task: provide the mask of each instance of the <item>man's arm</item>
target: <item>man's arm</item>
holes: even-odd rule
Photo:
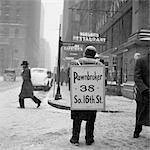
[[[143,68],[143,64],[142,59],[138,59],[136,62],[135,67],[134,78],[135,84],[137,88],[137,89],[142,95],[142,92],[146,91],[147,89],[148,91],[148,88],[144,82],[143,81],[143,74],[142,73],[143,69],[141,68]]]

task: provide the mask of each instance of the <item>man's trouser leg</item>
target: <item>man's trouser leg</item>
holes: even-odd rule
[[[38,98],[34,96],[32,99],[35,103],[40,104],[41,102]]]
[[[94,121],[92,121],[88,120],[86,123],[86,134],[85,138],[87,142],[89,141],[93,141],[94,139],[94,134],[93,136],[94,130]]]
[[[79,140],[80,132],[81,124],[82,120],[80,119],[73,119],[73,125],[72,138],[73,139],[78,142]]]
[[[134,133],[138,133],[139,134],[142,130],[142,124],[141,126],[138,122],[141,109],[141,104],[139,102],[135,102],[137,103],[136,114],[136,118],[135,129]]]
[[[25,108],[24,103],[24,99],[23,98],[19,98],[19,102],[20,108]]]
[[[139,134],[142,130],[142,125],[136,124],[135,127],[135,131],[134,132]]]

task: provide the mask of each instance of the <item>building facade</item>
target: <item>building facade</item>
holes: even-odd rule
[[[107,56],[109,56],[109,65],[108,76],[109,80],[114,81],[116,81],[117,85],[117,92],[119,95],[123,95],[130,98],[133,98],[134,75],[134,67],[135,63],[134,56],[135,53],[141,53],[142,56],[146,54],[150,49],[150,1],[148,0],[116,0],[118,1],[113,1],[108,4],[110,5],[106,5],[106,10],[108,10],[108,12],[103,13],[101,16],[102,19],[97,19],[96,27],[97,31],[98,32],[103,35],[107,37],[106,47],[105,49],[101,49],[101,54]],[[103,9],[105,9],[105,1],[101,1],[101,3],[100,4],[97,0],[97,6],[99,5],[103,6]],[[114,59],[116,62],[116,66],[112,64]]]
[[[40,19],[41,1],[39,0],[22,0],[24,1],[16,0],[0,0],[0,74],[2,75],[5,69],[8,68],[12,68],[16,69],[17,73],[19,71],[22,60],[28,60],[31,67],[36,66],[37,66],[38,62],[38,55],[40,48],[39,44],[40,42]]]
[[[99,44],[93,45],[98,49],[98,53],[104,58],[106,66],[106,74],[108,81],[112,81],[109,83],[116,83],[116,92],[118,95],[122,95],[133,99],[134,74],[134,64],[135,66],[134,55],[136,52],[141,53],[141,55],[145,55],[150,49],[150,1],[148,0],[103,0],[97,1],[99,0],[82,0],[77,2],[73,4],[73,1],[70,0],[64,7],[65,12],[68,20],[64,24],[65,26],[63,36],[64,36],[64,40],[68,40],[73,41],[73,36],[80,32],[97,33],[102,37],[106,38],[105,44]],[[82,46],[84,47],[87,45],[85,44]]]

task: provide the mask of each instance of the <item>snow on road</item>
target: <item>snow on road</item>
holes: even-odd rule
[[[78,147],[70,144],[69,141],[71,134],[72,122],[70,118],[70,111],[54,108],[47,104],[47,100],[46,97],[47,93],[43,92],[35,92],[36,96],[38,96],[42,101],[41,106],[37,109],[35,104],[31,99],[26,99],[25,102],[26,109],[21,109],[17,108],[18,104],[18,95],[20,87],[15,88],[0,92],[0,150],[81,150],[127,150],[146,150],[150,149],[150,132],[149,127],[144,127],[140,137],[141,138],[135,139],[132,138],[134,128],[135,116],[135,102],[131,100],[122,97],[114,96],[106,96],[106,110],[114,110],[111,112],[98,112],[96,121],[95,126],[95,143],[90,146],[85,146],[85,122],[82,123],[81,133],[80,138],[80,146]]]

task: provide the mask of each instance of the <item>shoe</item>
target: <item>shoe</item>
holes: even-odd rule
[[[92,140],[86,140],[86,145],[90,145],[94,143],[94,139],[90,139]]]
[[[25,109],[25,107],[16,107],[20,109]]]
[[[139,137],[139,133],[135,133],[134,131],[133,138],[138,138]]]
[[[40,101],[37,106],[37,108],[39,108],[41,103]]]
[[[78,141],[73,139],[72,137],[70,140],[70,143],[74,144],[75,146],[79,146],[79,142]]]

